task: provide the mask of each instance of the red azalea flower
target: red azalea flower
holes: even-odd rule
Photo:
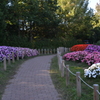
[[[77,44],[79,45],[75,45],[70,48],[70,51],[81,51],[85,50],[88,45],[91,45],[89,44]]]

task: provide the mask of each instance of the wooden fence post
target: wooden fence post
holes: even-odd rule
[[[58,59],[59,71],[60,69],[60,56],[58,54]]]
[[[64,60],[62,60],[61,63],[61,77],[64,77]]]
[[[68,48],[65,48],[65,52],[68,52]]]
[[[26,58],[26,49],[24,49],[24,55]]]
[[[52,49],[50,49],[50,54],[52,54]]]
[[[46,54],[46,49],[44,49],[44,54]]]
[[[14,63],[15,62],[14,53],[13,51],[12,53],[12,62]]]
[[[38,49],[38,52],[40,56],[40,49]]]
[[[49,49],[47,49],[47,54],[49,54]]]
[[[5,71],[7,69],[6,66],[7,68],[6,63],[6,55],[3,59],[4,69]]]
[[[79,77],[80,77],[80,72],[76,72],[76,82],[77,90],[77,94],[80,98],[81,94],[81,81]]]
[[[11,64],[10,53],[8,56],[8,64],[10,65]]]
[[[64,47],[59,47],[59,51],[62,53],[60,54],[64,53]]]
[[[19,54],[17,50],[17,60],[19,60]]]
[[[63,57],[59,55],[59,69],[61,72],[62,61],[61,57]]]
[[[97,84],[93,84],[93,89],[94,87],[93,92],[93,100],[99,100],[99,95],[97,91],[99,90],[99,85]]]
[[[41,54],[43,54],[43,49],[41,49]]]
[[[57,47],[57,57],[59,57],[59,51]]]
[[[69,73],[68,68],[69,70],[69,65],[66,65],[66,86],[70,85],[69,84]]]

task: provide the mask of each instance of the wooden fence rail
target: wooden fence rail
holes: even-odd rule
[[[58,49],[59,49],[61,53],[63,53],[69,51],[69,48],[64,47],[60,47],[58,48],[54,49],[56,48],[52,49],[37,49],[39,53],[40,54],[44,54],[42,55],[47,54],[56,54]]]
[[[7,69],[7,64],[10,65],[12,61],[14,64],[15,60],[14,53],[13,51],[11,55],[8,55],[8,57],[4,56],[3,61],[3,65],[5,72]],[[19,60],[19,55],[17,51],[17,55],[16,53],[17,56],[16,59]],[[23,59],[24,55],[23,57],[23,53],[21,59]]]
[[[61,77],[64,77],[64,69],[66,69],[66,86],[68,86],[70,82],[70,78],[69,73],[70,73],[74,76],[76,77],[76,86],[77,96],[81,97],[81,91],[82,93],[81,89],[82,85],[81,87],[81,82],[82,82],[87,86],[92,89],[93,89],[93,100],[99,100],[99,96],[100,94],[99,89],[99,85],[97,84],[93,84],[93,87],[92,87],[83,80],[80,75],[80,72],[76,72],[76,74],[74,74],[74,73],[70,71],[69,66],[70,65],[65,65],[65,64],[62,58],[61,53],[59,49],[57,49],[57,56],[58,60],[59,70],[61,73]]]

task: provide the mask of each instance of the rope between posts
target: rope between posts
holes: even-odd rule
[[[92,89],[94,88],[88,84],[80,77],[79,77],[82,82],[86,85]],[[70,72],[69,68],[67,68],[70,73],[75,76],[77,75],[75,74],[71,71]],[[64,62],[63,64],[64,68],[66,68]],[[99,90],[98,93],[100,94]]]
[[[72,75],[76,76],[77,75],[72,72],[67,68],[67,69]]]
[[[64,68],[66,68],[64,62],[63,64]]]
[[[67,68],[70,73],[75,76],[77,75],[72,72]],[[66,68],[64,62],[63,64],[64,68]]]
[[[97,89],[97,92],[100,96],[100,93]]]
[[[92,89],[94,88],[88,84],[79,76],[80,80],[86,85]]]

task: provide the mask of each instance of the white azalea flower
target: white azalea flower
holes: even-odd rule
[[[96,63],[97,66],[100,66],[100,63]]]
[[[99,66],[98,71],[100,71],[100,67]]]
[[[96,74],[96,70],[93,70],[92,75]]]
[[[96,78],[96,75],[91,76],[94,78]]]
[[[84,70],[84,77],[87,77],[92,78],[90,77],[96,78],[99,74],[100,76],[100,63],[96,63],[96,64],[91,65],[89,68]]]
[[[91,78],[91,74],[89,74],[89,78]]]
[[[84,72],[88,72],[89,70],[90,69],[85,69]]]
[[[96,71],[99,71],[99,69],[96,69]]]

